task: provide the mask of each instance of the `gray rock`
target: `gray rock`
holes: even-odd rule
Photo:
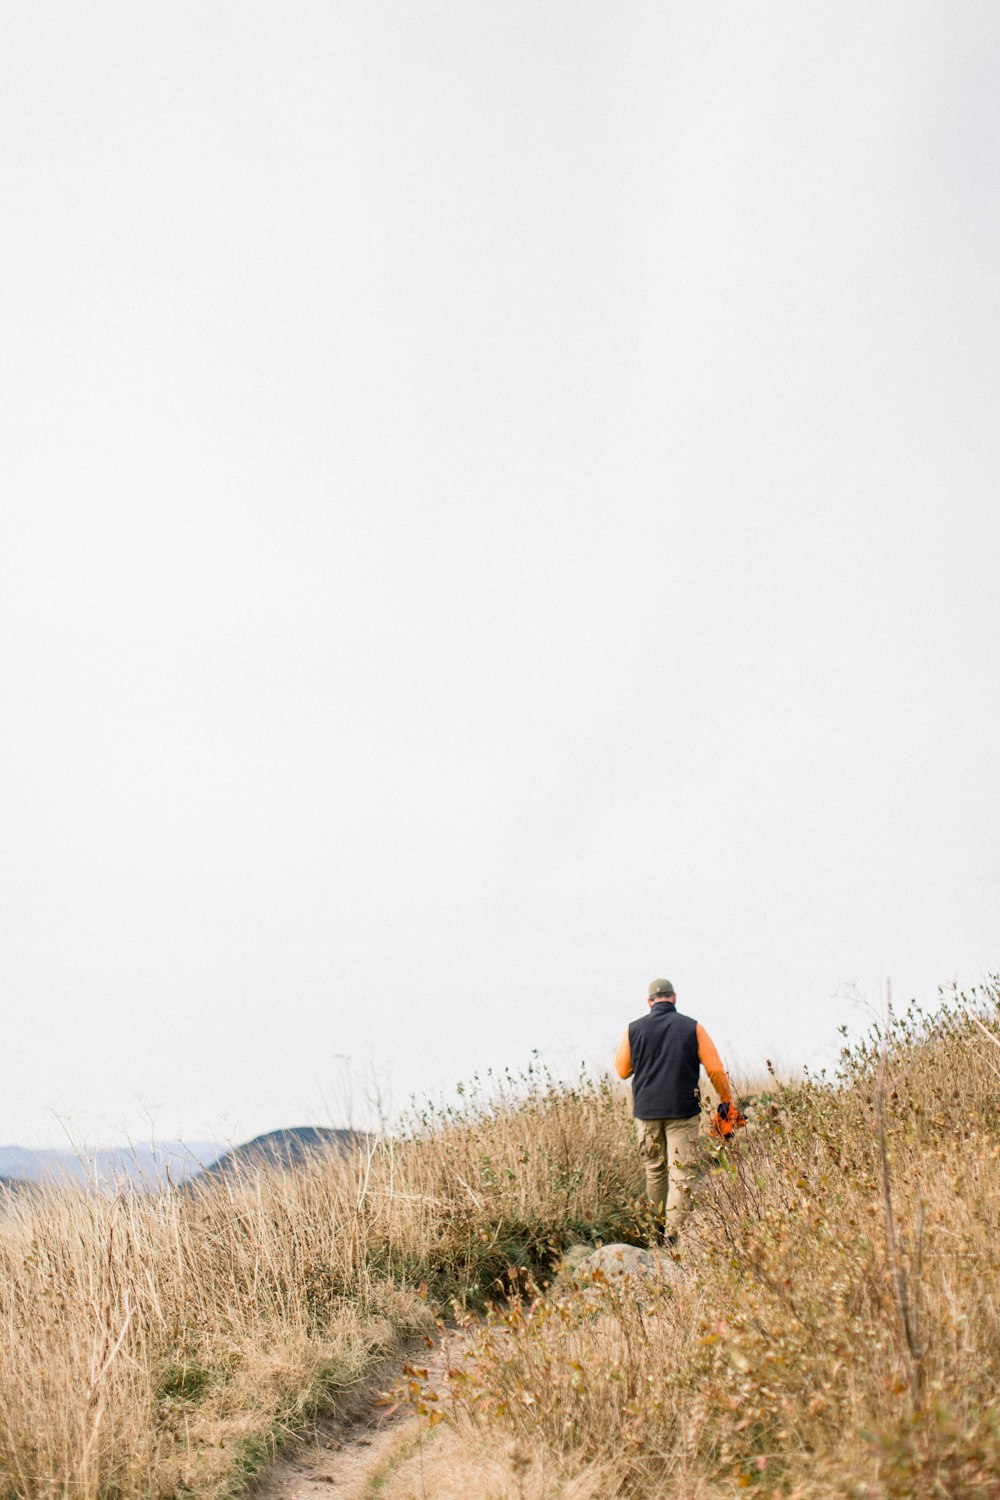
[[[579,1285],[591,1283],[595,1272],[599,1272],[610,1281],[626,1278],[648,1284],[676,1282],[686,1279],[684,1272],[668,1252],[621,1244],[611,1244],[582,1255],[573,1253],[587,1248],[573,1246],[567,1253],[560,1270],[561,1277]]]

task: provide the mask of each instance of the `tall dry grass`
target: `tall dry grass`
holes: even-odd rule
[[[466,1097],[458,1109],[428,1110],[403,1133],[351,1158],[316,1159],[297,1172],[260,1171],[150,1196],[101,1197],[76,1190],[30,1190],[0,1203],[0,1488],[19,1497],[219,1496],[258,1465],[282,1431],[302,1423],[310,1408],[352,1386],[377,1358],[431,1319],[427,1304],[479,1299],[508,1285],[512,1266],[538,1267],[572,1234],[590,1228],[619,1233],[635,1184],[630,1130],[621,1095],[600,1084],[564,1090],[529,1069],[528,1077]]]
[[[594,1495],[707,1497],[747,1490],[775,1497],[944,1497],[955,1500],[1000,1496],[1000,994],[994,984],[930,1018],[913,1011],[843,1054],[840,1080],[775,1088],[754,1135],[714,1164],[683,1249],[684,1283],[651,1296],[615,1282],[584,1290],[556,1286],[527,1304],[518,1298],[479,1335],[471,1362],[454,1380],[444,1438],[393,1474],[378,1491],[388,1500],[448,1499],[477,1490],[471,1473],[480,1467],[479,1494],[535,1499]]]
[[[844,1055],[840,1080],[773,1086],[743,1147],[712,1161],[683,1251],[686,1282],[652,1298],[616,1283],[583,1291],[559,1282],[525,1300],[524,1289],[574,1238],[628,1239],[642,1230],[633,1201],[641,1183],[626,1098],[604,1083],[559,1088],[535,1074],[412,1121],[407,1131],[351,1159],[316,1160],[293,1173],[266,1172],[145,1198],[48,1191],[13,1196],[0,1210],[0,1482],[11,1496],[219,1496],[234,1489],[312,1405],[332,1399],[452,1298],[469,1303],[516,1293],[490,1317],[428,1443],[373,1480],[383,1500],[464,1500],[471,1493],[537,1500],[675,1494],[690,1500],[748,1489],[772,1496],[1000,1497],[1000,1197],[1000,997],[990,987],[931,1019],[914,1013],[895,1022],[885,1050],[876,1034]]]

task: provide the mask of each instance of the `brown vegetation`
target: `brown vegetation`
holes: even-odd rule
[[[558,1280],[539,1289],[561,1249],[573,1240],[637,1238],[637,1162],[625,1097],[604,1083],[560,1088],[535,1075],[454,1111],[429,1112],[405,1135],[353,1160],[318,1160],[296,1173],[265,1173],[154,1197],[109,1199],[55,1190],[12,1198],[0,1214],[0,1482],[15,1496],[220,1496],[260,1463],[278,1435],[357,1380],[374,1355],[448,1306],[499,1300],[417,1446],[412,1436],[370,1485],[385,1500],[467,1500],[468,1495],[584,1500],[601,1495],[706,1497],[746,1490],[772,1496],[1000,1497],[1000,1298],[997,1293],[1000,1168],[1000,1000],[988,989],[931,1020],[913,1014],[894,1023],[885,1056],[877,1035],[844,1055],[841,1079],[772,1086],[741,1149],[713,1158],[682,1254],[688,1280],[657,1295],[612,1282],[584,1293]]]
[[[993,989],[958,1003],[931,1022],[915,1012],[893,1024],[886,1046],[876,1034],[844,1056],[840,1086],[812,1083],[774,1090],[755,1133],[711,1174],[683,1250],[687,1282],[650,1297],[639,1288],[609,1282],[597,1293],[556,1286],[528,1301],[514,1300],[480,1335],[473,1359],[454,1376],[444,1433],[378,1488],[386,1500],[459,1500],[460,1495],[588,1500],[599,1495],[704,1497],[746,1490],[770,1496],[925,1496],[964,1500],[1000,1496],[1000,1294],[1000,1116],[997,1106],[1000,1005]]]
[[[353,1158],[323,1157],[294,1172],[256,1171],[159,1195],[101,1197],[74,1190],[45,1189],[4,1198],[0,1215],[0,1490],[14,1496],[213,1496],[230,1491],[271,1452],[278,1437],[357,1382],[374,1359],[432,1320],[428,1304],[470,1303],[504,1291],[513,1265],[541,1266],[565,1233],[593,1225],[613,1233],[633,1185],[623,1100],[606,1087],[562,1090],[531,1070],[508,1091],[492,1089],[490,1105],[467,1095],[461,1110],[425,1113],[402,1139],[388,1140]]]

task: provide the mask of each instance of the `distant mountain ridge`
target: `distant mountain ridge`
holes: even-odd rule
[[[83,1149],[79,1151],[0,1146],[0,1186],[13,1189],[52,1185],[91,1187],[101,1191],[122,1190],[148,1192],[171,1186],[178,1187],[206,1177],[219,1177],[270,1167],[289,1169],[316,1157],[332,1154],[344,1155],[364,1145],[369,1137],[356,1130],[318,1126],[295,1126],[268,1132],[236,1147],[205,1141],[169,1141],[119,1148]]]
[[[225,1152],[202,1170],[201,1177],[225,1176],[262,1167],[292,1168],[316,1157],[334,1154],[345,1155],[364,1145],[368,1138],[364,1133],[350,1129],[315,1126],[287,1127],[266,1133]]]
[[[10,1184],[90,1185],[105,1189],[124,1186],[136,1190],[153,1190],[173,1184],[178,1185],[196,1175],[226,1152],[226,1148],[214,1142],[173,1140],[118,1148],[82,1149],[78,1151],[0,1146],[0,1180]]]

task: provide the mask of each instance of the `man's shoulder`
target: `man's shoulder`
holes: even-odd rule
[[[669,1013],[669,1018],[675,1027],[680,1030],[695,1032],[700,1023],[693,1017],[672,1009]],[[652,1010],[629,1023],[628,1030],[630,1034],[637,1028],[645,1030],[655,1025],[657,1020]]]

